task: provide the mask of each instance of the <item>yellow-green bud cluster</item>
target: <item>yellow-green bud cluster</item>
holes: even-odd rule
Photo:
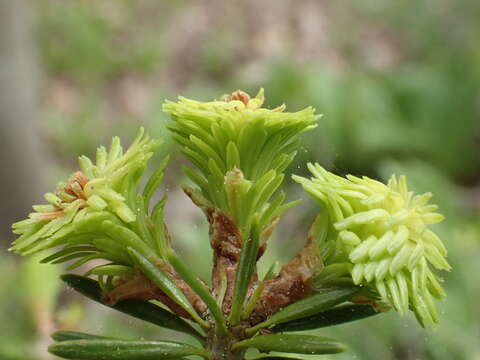
[[[268,202],[283,180],[283,172],[293,159],[299,144],[299,134],[315,127],[318,117],[311,107],[295,113],[284,112],[284,105],[274,109],[261,108],[264,98],[263,89],[253,98],[239,90],[219,101],[201,102],[180,97],[178,102],[165,101],[163,110],[171,115],[173,120],[168,127],[173,133],[173,137],[182,147],[182,152],[192,163],[196,169],[185,168],[185,173],[197,186],[207,206],[219,208],[227,213],[243,228],[249,228],[248,220],[256,213],[259,220],[264,212],[268,215],[261,220],[260,228],[279,212],[269,209]]]
[[[294,177],[296,181],[302,184],[305,190],[321,204],[324,211],[319,216],[329,216],[329,222],[321,244],[325,265],[345,262],[355,284],[372,286],[382,298],[401,314],[405,314],[410,308],[423,326],[432,326],[439,322],[433,298],[442,299],[445,294],[433,269],[440,270],[450,270],[450,266],[446,260],[447,251],[438,236],[428,226],[442,221],[443,216],[435,212],[437,206],[428,204],[432,194],[415,195],[407,189],[405,176],[391,178],[387,185],[366,177],[361,178],[349,175],[344,178],[328,172],[319,165],[308,164],[309,169],[314,176],[310,179]]]
[[[56,193],[50,192],[44,195],[49,204],[33,206],[34,212],[30,214],[28,219],[20,221],[12,225],[14,233],[20,235],[14,243],[11,250],[24,255],[34,253],[59,244],[56,240],[68,233],[75,231],[76,224],[95,215],[102,214],[106,217],[116,218],[125,223],[130,223],[136,220],[136,216],[130,205],[135,202],[134,193],[135,188],[148,160],[158,146],[158,142],[145,135],[142,128],[137,137],[128,150],[124,153],[118,137],[113,138],[108,152],[102,145],[96,151],[96,165],[87,157],[82,155],[79,159],[80,171],[73,174],[67,183],[59,183]]]

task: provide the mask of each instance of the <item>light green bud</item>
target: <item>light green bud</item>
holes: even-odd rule
[[[386,185],[367,177],[360,178],[350,175],[343,178],[328,172],[319,165],[308,164],[308,168],[314,176],[310,179],[294,176],[295,180],[303,185],[304,189],[322,205],[321,215],[327,213],[332,225],[329,229],[327,239],[319,246],[334,250],[322,252],[327,255],[323,260],[325,264],[348,261],[352,264],[351,273],[353,282],[358,285],[367,286],[377,291],[381,297],[402,315],[411,309],[423,326],[434,326],[437,322],[436,310],[432,298],[442,299],[445,295],[434,271],[452,269],[445,259],[447,252],[442,242],[434,232],[430,229],[430,225],[442,221],[444,216],[435,212],[437,206],[428,204],[432,194],[416,195],[408,190],[405,177],[397,179],[394,175]]]
[[[44,197],[50,205],[33,205],[34,212],[29,215],[30,219],[21,221],[12,225],[14,232],[20,236],[15,240],[11,250],[21,254],[31,254],[58,245],[63,245],[62,241],[67,241],[65,236],[60,240],[54,240],[57,233],[71,233],[78,232],[83,223],[82,220],[86,214],[103,213],[126,223],[130,223],[136,220],[136,215],[127,200],[132,189],[130,184],[136,182],[152,153],[159,145],[158,141],[145,136],[142,128],[134,141],[124,154],[118,137],[113,137],[109,152],[102,145],[97,149],[95,166],[90,159],[85,156],[79,158],[80,171],[73,174],[67,182],[59,185],[56,192],[47,192]]]
[[[264,221],[259,228],[263,229],[272,220],[271,216],[263,217],[271,198],[283,180],[283,172],[293,159],[299,145],[299,134],[314,128],[319,117],[311,107],[294,113],[284,112],[284,106],[273,109],[262,108],[264,97],[262,88],[256,97],[252,98],[244,92],[239,90],[230,95],[226,95],[219,101],[202,102],[180,97],[178,102],[165,101],[163,110],[171,115],[172,120],[168,127],[173,132],[173,137],[182,148],[182,153],[194,164],[195,170],[190,169],[185,172],[201,193],[213,206],[226,212],[247,232],[251,224],[240,224],[243,219],[251,219],[254,214]],[[244,188],[237,197],[233,192],[232,180],[234,175],[250,185],[248,189]],[[239,205],[241,201],[242,215],[239,215]]]

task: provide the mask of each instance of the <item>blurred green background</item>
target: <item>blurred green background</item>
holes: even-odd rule
[[[480,1],[474,0],[384,1],[380,0],[326,1],[305,0],[183,1],[140,0],[0,0],[0,159],[2,166],[0,181],[1,244],[5,251],[12,238],[8,224],[25,216],[29,206],[56,182],[76,169],[75,158],[81,154],[92,155],[96,147],[116,134],[129,143],[140,126],[145,126],[152,135],[166,139],[161,153],[178,153],[166,134],[161,104],[165,98],[174,99],[178,94],[207,101],[240,88],[252,94],[264,86],[268,107],[285,103],[290,111],[313,105],[323,116],[317,129],[306,136],[303,149],[289,170],[304,175],[306,161],[315,161],[340,174],[363,174],[385,180],[393,173],[406,174],[412,188],[420,192],[430,191],[448,219],[436,227],[449,249],[449,260],[454,270],[445,276],[446,302],[440,305],[443,322],[436,331],[421,330],[412,317],[400,318],[394,313],[320,332],[347,342],[350,352],[331,359],[403,359],[480,359],[480,177]],[[62,267],[38,264],[0,251],[0,360],[50,360],[45,350],[52,329],[66,328],[127,337],[157,337],[159,330],[98,306],[65,289],[58,281]],[[178,167],[184,161],[175,156],[168,170],[165,188],[170,200],[167,206],[168,223],[177,248],[207,279],[209,275],[209,254],[206,223],[201,215],[178,190],[184,178]],[[287,181],[285,185],[291,197],[306,199],[286,216],[261,266],[267,266],[274,256],[287,261],[303,243],[306,231],[314,215],[315,204],[302,194],[299,186]],[[179,335],[163,332],[169,338]]]

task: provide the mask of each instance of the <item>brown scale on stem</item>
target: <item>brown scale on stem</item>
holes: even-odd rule
[[[241,235],[239,229],[230,218],[220,211],[210,210],[207,215],[210,226],[209,230],[211,243],[214,253],[212,277],[212,281],[215,297],[223,296],[222,309],[225,314],[229,313],[231,309],[235,277],[241,252]],[[219,293],[224,286],[225,288],[225,294]]]
[[[231,310],[236,273],[241,254],[242,242],[242,236],[238,227],[230,217],[220,210],[216,210],[206,204],[197,192],[185,186],[183,191],[190,197],[194,204],[201,208],[205,214],[210,225],[209,230],[210,243],[213,250],[212,292],[215,298],[219,299],[222,305],[222,310],[225,315],[229,314]],[[251,283],[247,295],[250,296],[253,292],[258,282],[258,278],[256,272],[252,276]],[[265,250],[265,246],[261,246],[259,250],[259,258]]]
[[[210,225],[209,230],[210,243],[213,250],[212,291],[213,295],[222,303],[222,309],[224,314],[228,314],[231,309],[232,298],[236,272],[241,252],[241,235],[240,231],[234,222],[226,214],[219,210],[215,210],[195,191],[187,186],[183,188],[185,193],[192,201],[196,205],[204,212]]]
[[[149,279],[145,278],[143,274],[139,273],[133,279],[125,281],[112,290],[104,295],[104,302],[109,305],[113,305],[123,300],[128,299],[157,300],[168,306],[174,313],[184,317],[189,318],[190,316],[187,312],[172,300],[152,282]]]
[[[319,263],[320,257],[318,247],[314,238],[309,236],[306,244],[299,254],[289,263],[283,266],[280,273],[277,277],[264,281],[264,289],[258,300],[250,320],[252,324],[265,320],[269,316],[280,310],[284,307],[297,301],[309,295],[313,289],[313,278]]]
[[[165,304],[175,313],[186,318],[191,318],[188,313],[171,299],[151,281],[139,272],[134,278],[123,282],[114,289],[104,295],[104,300],[107,304],[112,305],[122,300],[130,299],[157,300]],[[206,305],[200,298],[173,269],[169,264],[162,263],[156,265],[162,270],[170,276],[170,277],[182,291],[198,313],[201,315],[205,313],[207,309]]]

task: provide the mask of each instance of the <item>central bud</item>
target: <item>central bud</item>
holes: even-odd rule
[[[177,103],[167,101],[164,105],[164,110],[172,115],[172,121],[168,126],[173,133],[173,138],[181,145],[183,154],[192,162],[194,168],[184,168],[185,173],[193,183],[195,187],[184,189],[194,202],[204,210],[210,223],[211,244],[214,250],[213,290],[232,326],[241,323],[242,317],[257,312],[253,317],[260,321],[271,312],[278,310],[274,299],[261,298],[264,286],[257,276],[256,263],[265,249],[266,242],[282,213],[296,203],[284,203],[285,194],[279,190],[284,178],[284,172],[296,155],[301,133],[314,128],[318,117],[311,107],[295,113],[284,112],[284,105],[272,110],[263,107],[264,93],[262,88],[254,98],[240,90],[222,97],[221,101],[201,102],[180,97]],[[296,270],[306,264],[302,256],[296,265],[288,269],[283,269],[277,280],[271,279],[268,284],[269,291],[292,291],[297,299],[308,293],[310,277],[296,277]],[[287,295],[280,307],[294,301]],[[309,259],[317,258],[317,253],[311,250]],[[294,290],[290,283],[295,281],[300,292]]]

